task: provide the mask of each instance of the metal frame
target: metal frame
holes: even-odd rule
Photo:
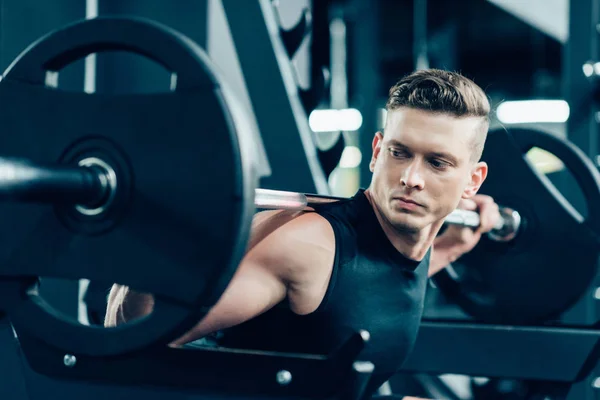
[[[382,102],[378,92],[382,86],[382,81],[379,69],[379,61],[381,57],[380,41],[377,34],[381,16],[381,2],[370,0],[351,0],[348,5],[352,9],[349,37],[349,42],[352,46],[348,54],[349,58],[350,94],[350,105],[356,108],[361,112],[363,119],[362,125],[358,132],[358,145],[363,157],[360,166],[360,187],[368,187],[373,177],[368,164],[372,154],[372,143],[375,133],[383,128],[380,123],[380,109],[385,106],[385,100]]]
[[[570,383],[576,382],[586,377],[600,357],[600,328],[533,327],[525,327],[494,325],[486,325],[468,322],[424,320],[421,326],[415,347],[408,359],[402,367],[403,372],[413,372],[437,374],[452,373],[476,376],[526,379]]]
[[[69,354],[67,350],[53,347],[23,331],[17,332],[18,344],[12,332],[11,325],[4,319],[0,328],[0,347],[21,353],[22,357],[3,357],[0,361],[0,370],[11,370],[18,379],[0,380],[0,391],[14,391],[16,387],[23,388],[22,381],[28,375],[41,374],[49,384],[67,394],[70,387],[84,383],[92,387],[98,385],[110,385],[121,394],[123,389],[153,387],[157,390],[164,389],[174,392],[186,391],[190,394],[223,399],[283,398],[288,399],[360,399],[374,370],[373,364],[356,360],[366,344],[369,336],[359,331],[329,355],[291,354],[206,347],[184,348],[154,347],[131,354],[125,354],[113,357],[87,357]],[[35,385],[43,385],[43,380],[32,378]],[[72,398],[61,394],[62,399]],[[19,400],[32,398],[20,396]],[[28,392],[27,384],[23,392]]]
[[[570,106],[570,115],[567,125],[567,137],[585,152],[598,166],[600,161],[600,117],[600,104],[598,100],[598,81],[593,82],[583,73],[583,65],[588,62],[600,62],[600,0],[570,0],[569,5],[569,36],[563,50],[562,78],[564,98]],[[600,321],[600,299],[595,297],[596,290],[600,290],[600,273],[592,284],[589,292],[584,295],[581,301],[565,314],[563,320],[569,323],[589,325],[596,324]],[[590,373],[589,378],[574,387],[569,399],[592,399],[597,398],[599,389],[593,387],[595,379],[600,376],[600,365]],[[569,192],[569,185],[575,184],[567,179],[560,184]]]
[[[308,117],[300,98],[298,83],[287,52],[280,35],[280,29],[271,0],[248,1],[230,0],[222,0],[223,5],[253,109],[264,143],[272,174],[261,181],[261,187],[272,189],[301,191],[323,194],[330,194],[328,183],[318,159],[317,150],[312,132],[308,123]]]
[[[600,0],[579,0],[570,2],[569,10],[570,14],[569,39],[564,47],[563,66],[563,89],[564,97],[570,107],[570,115],[567,125],[568,139],[574,143],[598,165],[600,165],[600,102],[598,102],[599,82],[586,77],[583,71],[583,64],[590,62],[600,62]],[[591,324],[600,321],[600,299],[594,299],[595,288],[600,288],[600,274],[591,288],[590,292],[583,299],[566,317],[569,322]],[[561,182],[568,189],[569,184],[574,185],[574,182]]]

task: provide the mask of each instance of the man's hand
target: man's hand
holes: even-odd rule
[[[478,194],[471,199],[463,199],[459,204],[458,208],[468,210],[477,211],[480,216],[480,226],[476,229],[454,225],[449,225],[443,234],[439,235],[434,242],[432,259],[430,263],[429,275],[431,276],[474,248],[480,240],[482,234],[489,232],[500,218],[499,207],[490,196]]]

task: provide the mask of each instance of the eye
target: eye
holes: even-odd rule
[[[435,169],[442,170],[446,169],[450,164],[442,160],[436,159],[430,159],[429,162]]]
[[[397,149],[392,147],[391,146],[388,150],[390,154],[393,158],[401,158],[406,156],[406,152],[402,150]]]

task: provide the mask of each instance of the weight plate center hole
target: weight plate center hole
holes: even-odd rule
[[[96,157],[89,157],[79,161],[78,165],[82,167],[91,168],[97,172],[100,183],[104,190],[103,194],[100,201],[90,205],[75,205],[75,209],[80,213],[87,216],[96,216],[106,211],[114,201],[118,185],[116,172],[110,165],[101,159]]]

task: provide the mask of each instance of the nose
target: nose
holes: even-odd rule
[[[404,171],[401,178],[401,183],[402,185],[412,189],[422,190],[424,187],[424,181],[420,172],[420,169],[417,162],[412,162]]]

